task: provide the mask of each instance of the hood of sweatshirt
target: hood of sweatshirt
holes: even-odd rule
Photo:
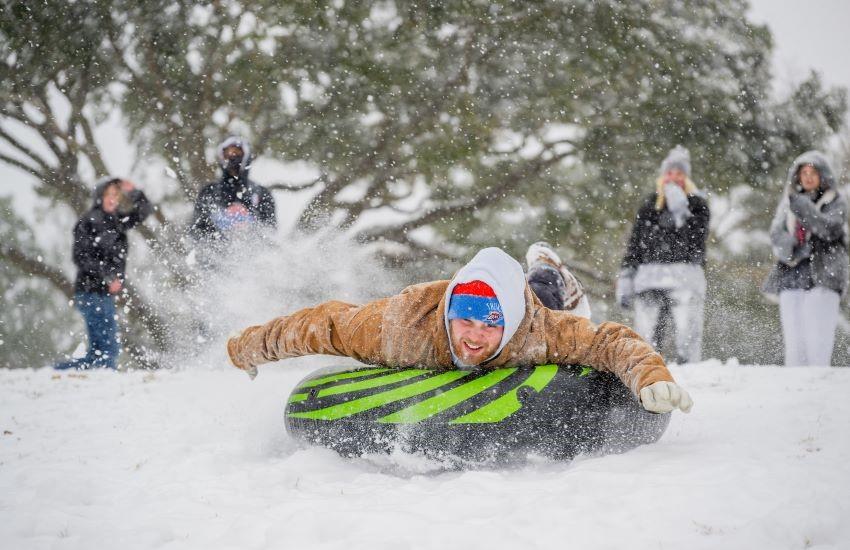
[[[504,330],[499,347],[487,360],[497,356],[515,334],[523,319],[526,311],[526,302],[525,295],[526,279],[521,264],[499,248],[491,247],[480,250],[465,266],[460,269],[447,286],[444,298],[445,304],[444,321],[447,335],[449,333],[449,320],[447,314],[454,287],[459,284],[479,280],[487,284],[493,289],[500,304],[504,318]],[[457,364],[458,360],[450,344],[453,362]]]
[[[92,208],[101,208],[104,193],[108,187],[117,183],[120,183],[121,179],[120,177],[111,175],[100,178],[96,183],[92,195],[93,203]]]

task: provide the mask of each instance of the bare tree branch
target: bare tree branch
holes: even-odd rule
[[[69,299],[74,297],[74,288],[72,282],[57,268],[50,266],[43,262],[31,257],[19,249],[5,244],[0,250],[0,258],[6,261],[18,269],[30,276],[42,278],[48,281]],[[166,325],[161,318],[157,316],[131,283],[126,280],[125,285],[126,292],[122,292],[117,298],[119,306],[128,305],[128,316],[131,320],[144,326],[149,332],[160,349],[165,349],[169,341]]]
[[[0,137],[10,145],[33,161],[41,167],[41,169],[45,171],[50,170],[50,167],[46,161],[39,155],[34,152],[31,148],[27,147],[1,127],[0,128]]]
[[[488,48],[480,49],[476,39],[478,29],[474,29],[464,49],[463,62],[451,77],[445,81],[439,92],[433,94],[429,100],[417,110],[403,128],[392,127],[388,118],[383,122],[376,146],[353,168],[334,178],[326,176],[326,186],[303,209],[298,222],[298,227],[312,227],[317,218],[327,214],[336,194],[353,182],[367,176],[373,176],[380,180],[386,178],[378,173],[378,162],[389,150],[392,143],[389,137],[402,136],[413,136],[418,134],[418,130],[426,121],[435,119],[441,115],[441,104],[446,98],[451,97],[450,90],[464,82],[468,82],[469,71],[473,64],[485,60],[498,50],[500,40],[495,40]],[[352,211],[345,218],[344,223],[351,224]]]
[[[412,261],[430,259],[439,259],[457,262],[460,259],[456,256],[438,248],[428,246],[426,244],[417,242],[406,236],[399,243],[408,246],[408,250],[406,254],[397,254],[393,256],[400,266],[407,262]]]
[[[295,185],[291,184],[287,184],[282,182],[270,184],[265,186],[270,190],[283,190],[292,192],[299,191],[311,188],[324,181],[324,177],[320,176],[308,183]]]
[[[86,143],[84,148],[87,156],[92,164],[97,173],[105,175],[110,173],[106,165],[99,148],[96,143],[91,123],[85,115],[81,112],[79,115],[78,121],[84,133],[86,139]]]
[[[167,349],[170,342],[170,335],[167,328],[167,323],[155,313],[155,312],[141,295],[131,281],[124,281],[124,290],[117,296],[117,302],[119,306],[127,306],[128,317],[146,328],[156,344],[159,351]]]
[[[166,145],[167,154],[163,156],[173,171],[185,197],[193,201],[197,192],[197,185],[202,181],[199,177],[207,171],[200,165],[204,162],[203,127],[202,117],[197,117],[196,126],[190,128],[166,118],[166,121],[171,127],[167,134],[172,137]],[[109,31],[108,42],[114,53],[116,60],[129,77],[124,82],[129,85],[135,82],[143,82],[152,90],[157,101],[161,103],[163,112],[177,112],[173,98],[163,83],[167,81],[156,62],[156,56],[149,53],[156,48],[155,44],[138,44],[140,61],[145,63],[144,74],[135,69],[129,62],[126,50],[120,43],[120,37],[113,31]],[[180,158],[188,158],[191,173],[188,178],[180,162]]]
[[[50,266],[43,262],[29,256],[18,248],[4,244],[0,249],[0,257],[23,272],[29,275],[44,278],[50,282],[69,299],[74,295],[73,285],[64,275],[59,269]]]
[[[0,152],[0,161],[8,164],[28,173],[36,178],[41,179],[42,175],[40,172],[23,162],[19,160],[4,154]]]
[[[45,121],[41,123],[34,123],[37,130],[40,134],[45,143],[51,150],[57,159],[61,160],[67,156],[67,150],[63,151],[57,144],[57,138],[67,145],[67,135],[65,131],[60,128],[56,120],[55,115],[50,106],[45,88],[40,88],[35,90],[35,92],[32,97],[38,101],[37,107],[40,113],[45,117]]]
[[[314,227],[316,219],[327,213],[329,205],[336,194],[363,175],[372,171],[375,166],[375,162],[388,146],[390,130],[389,123],[385,121],[380,132],[377,145],[351,170],[347,171],[344,175],[339,175],[335,179],[324,175],[325,187],[311,199],[302,211],[298,223],[298,227],[309,228]]]
[[[489,203],[517,187],[523,182],[535,176],[548,167],[576,153],[569,151],[553,154],[547,158],[541,158],[549,151],[545,149],[536,160],[525,165],[518,171],[513,172],[503,177],[498,185],[492,186],[486,191],[471,200],[456,203],[444,204],[426,211],[419,217],[399,225],[381,229],[364,231],[357,237],[364,241],[372,241],[378,239],[383,239],[393,241],[399,241],[405,238],[408,232],[448,217],[466,214],[478,209],[481,205]]]

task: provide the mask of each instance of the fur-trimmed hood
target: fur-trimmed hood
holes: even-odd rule
[[[820,176],[821,186],[822,190],[836,189],[836,184],[834,174],[828,160],[822,152],[815,150],[810,150],[797,157],[793,162],[788,171],[787,177],[787,181],[789,189],[799,184],[799,171],[802,166],[807,165],[812,165],[817,169]]]

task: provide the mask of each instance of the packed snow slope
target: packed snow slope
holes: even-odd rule
[[[179,369],[174,371],[58,373],[48,370],[0,370],[0,546],[4,549],[89,549],[93,548],[208,549],[307,548],[313,549],[498,548],[761,549],[850,548],[850,368],[745,367],[713,363],[673,368],[674,376],[690,391],[696,403],[691,415],[676,413],[661,442],[619,455],[581,457],[568,464],[533,459],[513,468],[452,471],[422,457],[406,455],[345,459],[325,449],[301,447],[285,434],[282,415],[285,399],[299,380],[320,363],[314,360],[266,366],[255,381],[234,369]]]

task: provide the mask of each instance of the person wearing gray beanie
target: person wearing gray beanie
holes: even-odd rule
[[[690,154],[687,148],[680,145],[677,145],[671,150],[662,162],[660,170],[661,176],[673,170],[680,170],[685,176],[690,177],[691,175],[691,167]]]
[[[680,145],[671,149],[660,165],[660,173],[655,183],[655,190],[647,196],[636,217],[618,278],[616,290],[617,302],[625,309],[634,309],[635,330],[658,349],[662,347],[666,334],[671,328],[674,332],[675,358],[678,363],[696,362],[701,359],[703,320],[703,309],[706,287],[704,272],[706,243],[710,215],[708,203],[691,179],[691,162],[689,150]]]

